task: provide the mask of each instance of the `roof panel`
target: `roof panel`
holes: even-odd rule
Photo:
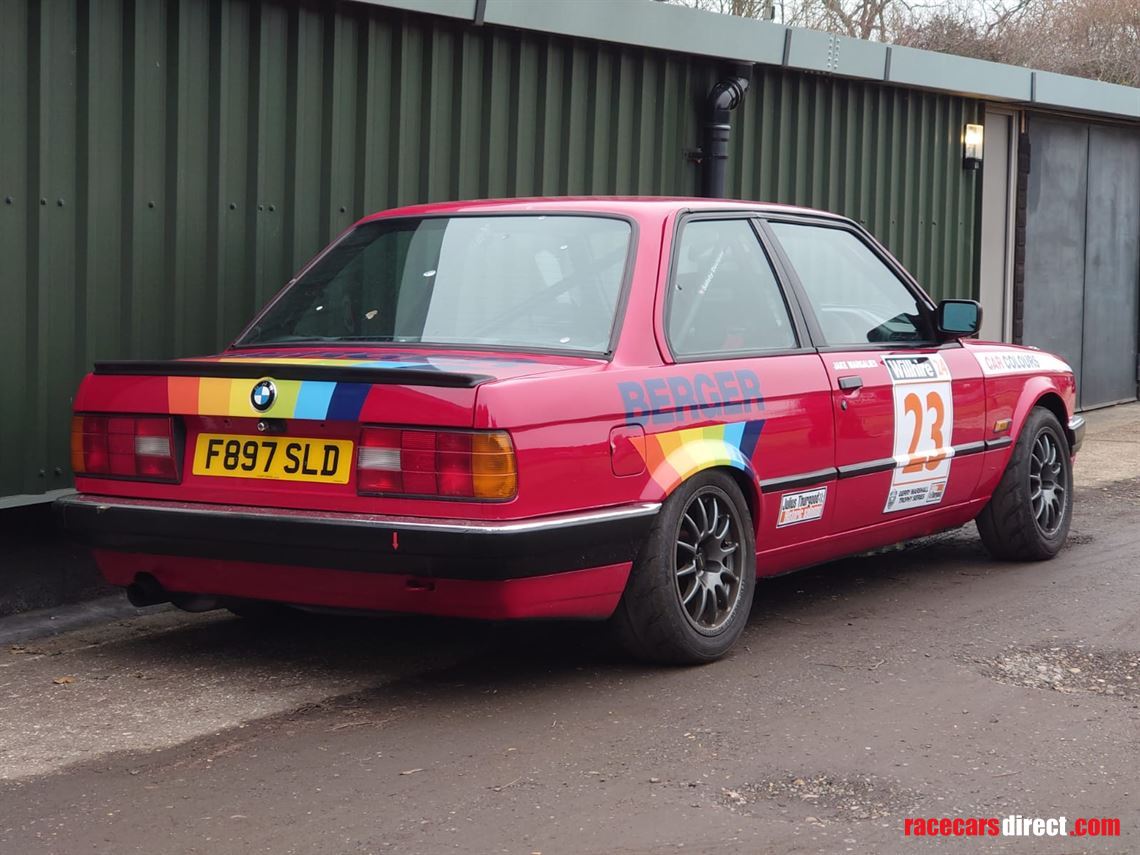
[[[979,96],[1029,102],[1032,96],[1032,72],[1028,69],[953,55],[898,46],[891,46],[888,81],[892,82]]]
[[[788,67],[833,73],[844,76],[880,80],[884,79],[888,47],[884,44],[859,40],[815,30],[791,28],[787,61]]]
[[[1069,109],[1135,117],[1140,118],[1140,89],[1046,72],[1036,72],[1035,103]]]
[[[782,62],[786,27],[769,22],[708,13],[690,8],[662,3],[612,1],[607,3],[539,2],[532,0],[487,0],[484,21],[488,23],[567,35],[751,62],[778,64]]]
[[[469,21],[474,18],[476,4],[476,0],[355,0],[359,2],[396,8],[410,11],[464,19]]]

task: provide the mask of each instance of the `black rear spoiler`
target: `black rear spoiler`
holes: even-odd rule
[[[327,365],[259,362],[251,359],[237,361],[175,360],[160,361],[132,360],[95,362],[94,370],[95,375],[202,377],[244,379],[258,379],[266,377],[282,379],[460,388],[472,388],[494,379],[489,375],[419,368],[393,368],[352,365]]]

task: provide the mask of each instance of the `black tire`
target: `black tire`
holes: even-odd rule
[[[1060,423],[1052,411],[1039,407],[1030,412],[1015,444],[1009,464],[991,499],[975,520],[984,545],[995,558],[1012,561],[1036,561],[1050,559],[1058,553],[1066,541],[1072,517],[1073,485],[1070,447]],[[1049,448],[1055,453],[1055,459],[1049,460]],[[1057,497],[1057,486],[1064,492]]]
[[[724,472],[702,472],[680,486],[665,502],[636,559],[622,599],[611,621],[621,643],[630,654],[642,660],[675,665],[710,663],[726,654],[742,633],[749,617],[756,577],[754,528],[745,498],[735,480]],[[692,562],[680,563],[678,556],[689,554],[690,545],[681,546],[680,540],[694,541]],[[692,614],[699,594],[702,610],[696,618]],[[709,528],[710,515],[718,519],[704,536],[697,529]],[[732,517],[728,525],[719,519],[720,512]],[[717,532],[723,527],[724,535],[718,539]],[[688,595],[688,607],[682,601]]]

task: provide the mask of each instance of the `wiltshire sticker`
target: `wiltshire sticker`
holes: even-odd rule
[[[821,519],[826,502],[827,486],[807,491],[782,495],[779,515],[776,528],[814,521]]]
[[[911,356],[888,356],[883,358],[893,384],[894,434],[892,479],[883,513],[890,513],[939,504],[945,493],[953,455],[952,434],[954,420],[951,375],[949,368],[940,354]]]

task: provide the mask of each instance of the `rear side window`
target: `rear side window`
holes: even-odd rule
[[[771,226],[799,279],[821,328],[827,345],[836,346],[934,342],[934,335],[928,312],[911,291],[879,257],[853,233],[842,229],[794,223],[772,222]]]
[[[789,312],[771,265],[749,222],[742,219],[726,220],[701,220],[685,223],[680,233],[668,298],[666,324],[670,347],[676,356],[740,354],[795,348],[797,339]]]

